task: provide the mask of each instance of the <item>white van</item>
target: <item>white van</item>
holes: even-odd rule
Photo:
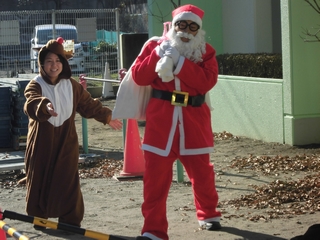
[[[84,53],[82,45],[78,42],[77,37],[77,30],[74,25],[64,24],[55,24],[55,36],[53,33],[53,24],[49,24],[45,25],[39,25],[35,26],[32,37],[31,42],[30,56],[31,60],[31,69],[34,74],[39,72],[37,61],[38,56],[38,52],[32,49],[37,48],[44,46],[49,40],[56,38],[61,37],[65,40],[74,40],[74,54],[73,58],[69,59],[70,68],[73,73],[80,73],[84,72]]]

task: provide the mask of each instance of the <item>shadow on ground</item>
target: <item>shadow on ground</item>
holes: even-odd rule
[[[232,227],[223,227],[221,231],[224,232],[235,235],[235,236],[234,240],[288,240],[283,238],[275,236],[262,233],[254,232],[240,229]],[[237,235],[239,238],[236,237]]]

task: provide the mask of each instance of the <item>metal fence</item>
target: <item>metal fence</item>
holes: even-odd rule
[[[37,72],[37,52],[33,48],[44,44],[50,39],[54,39],[59,36],[63,37],[67,40],[73,40],[74,46],[74,56],[70,63],[73,74],[84,73],[88,76],[103,76],[105,62],[108,61],[111,72],[117,72],[120,61],[120,57],[118,45],[120,32],[119,25],[119,21],[120,15],[117,9],[71,9],[67,10],[22,11],[12,12],[0,12],[0,71],[3,77],[12,77],[20,73],[30,73]],[[64,24],[64,28],[70,29],[65,24],[75,26],[76,32],[76,36],[66,35],[60,29],[60,24]],[[44,33],[44,24],[50,24],[49,31]],[[43,30],[41,34],[37,29]],[[42,36],[43,34],[45,38],[41,40]]]

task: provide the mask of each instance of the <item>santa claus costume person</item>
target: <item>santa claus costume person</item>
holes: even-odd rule
[[[193,5],[188,4],[175,9],[172,13],[172,20],[171,27],[162,40],[158,41],[149,41],[140,53],[132,67],[132,79],[140,86],[151,85],[153,89],[152,96],[146,109],[146,122],[144,138],[142,147],[144,151],[146,168],[143,180],[144,184],[144,201],[142,205],[142,213],[144,217],[144,224],[141,232],[142,236],[138,236],[136,240],[151,240],[170,239],[167,233],[168,223],[166,215],[166,203],[173,175],[172,171],[174,161],[179,159],[184,167],[192,184],[196,214],[199,224],[208,230],[221,230],[220,220],[221,214],[216,208],[218,203],[218,196],[215,186],[215,175],[213,166],[210,162],[210,154],[213,150],[214,144],[211,123],[211,115],[210,102],[205,95],[217,84],[218,72],[215,49],[206,42],[204,37],[205,33],[202,29],[202,20],[204,11]]]

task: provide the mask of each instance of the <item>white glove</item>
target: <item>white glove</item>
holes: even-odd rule
[[[155,71],[157,72],[159,77],[163,79],[161,80],[164,82],[169,82],[174,79],[173,70],[173,62],[171,58],[167,56],[165,56],[159,60],[156,66],[156,67]]]
[[[171,48],[166,49],[164,55],[165,56],[171,57],[175,66],[177,65],[180,57],[180,54],[178,50],[174,47],[169,47]]]
[[[171,47],[170,41],[166,40],[164,41],[160,44],[160,49],[164,52],[169,48]]]

